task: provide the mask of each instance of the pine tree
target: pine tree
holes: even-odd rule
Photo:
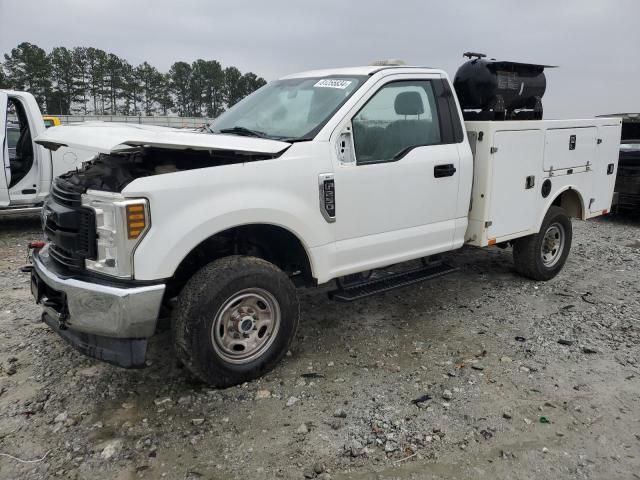
[[[109,102],[108,113],[115,116],[118,112],[118,107],[117,103],[119,98],[122,98],[123,72],[126,68],[123,63],[123,60],[114,54],[108,53],[106,61],[106,74],[104,78],[105,84],[105,93],[107,96]]]
[[[8,82],[15,89],[28,91],[33,94],[41,109],[46,109],[47,101],[51,91],[51,67],[46,52],[37,46],[24,41],[11,51],[11,55],[5,54],[4,56],[5,60],[4,65]]]
[[[266,82],[263,78],[259,77],[253,73],[250,72],[243,75],[240,80],[240,87],[241,93],[243,98],[266,84]]]
[[[191,109],[190,101],[191,93],[191,66],[185,62],[175,62],[171,67],[169,73],[171,80],[171,90],[175,97],[175,102],[180,116],[187,116]]]
[[[78,82],[77,65],[74,60],[72,51],[64,47],[55,47],[49,55],[48,59],[51,66],[51,70],[53,83],[52,88],[52,93],[49,99],[48,112],[53,113],[67,115],[71,114],[71,109],[77,101],[79,97],[79,89]]]
[[[90,91],[90,71],[87,53],[88,48],[80,47],[75,47],[72,52],[73,61],[75,66],[77,78],[77,89],[78,101],[81,105],[80,110],[85,116],[88,112],[87,104],[89,99]]]
[[[206,61],[199,59],[192,63],[191,70],[191,75],[189,84],[191,111],[191,115],[195,117],[202,117],[203,105],[205,97],[206,71]]]
[[[102,50],[88,47],[86,53],[89,81],[89,88],[91,96],[93,100],[93,113],[97,115],[104,115],[104,107],[105,81],[107,58],[107,54]]]
[[[228,67],[224,69],[225,99],[228,108],[234,105],[244,97],[241,83],[242,73],[235,67]]]
[[[160,80],[157,91],[156,90],[155,98],[159,105],[162,113],[162,115],[168,115],[175,105],[174,100],[172,94],[172,82],[170,74],[166,73],[167,74],[160,74],[159,80]]]
[[[164,88],[162,75],[157,69],[146,62],[136,67],[138,77],[140,81],[143,105],[145,115],[149,116],[154,114],[156,110],[156,104],[160,103],[160,97],[162,96],[161,89]]]
[[[2,62],[0,62],[0,89],[9,89],[10,87],[5,73],[4,72],[4,66]]]
[[[204,85],[204,103],[206,116],[211,117],[216,117],[224,111],[224,106],[225,87],[224,74],[220,63],[214,60],[204,61],[203,67]]]
[[[30,91],[34,96],[44,111],[61,114],[80,112],[97,114],[153,115],[158,111],[164,115],[172,114],[174,110],[181,116],[186,115],[216,117],[250,93],[266,83],[263,79],[250,72],[243,74],[234,66],[223,68],[217,60],[196,59],[191,65],[185,62],[175,62],[168,73],[163,74],[147,62],[134,67],[118,56],[92,47],[55,47],[48,56],[42,48],[24,41],[4,56],[5,62],[0,64],[0,88],[11,88]]]
[[[141,115],[142,89],[140,74],[137,67],[133,67],[125,60],[120,60],[120,64],[119,68],[120,82],[118,89],[119,94],[117,98],[124,100],[120,108],[120,113],[127,115]]]

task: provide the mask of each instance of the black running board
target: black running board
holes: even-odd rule
[[[381,278],[373,279],[358,283],[354,285],[331,291],[328,295],[330,299],[342,302],[350,302],[395,289],[411,285],[438,277],[457,271],[459,269],[443,263],[425,266],[415,269],[396,273],[388,274]]]

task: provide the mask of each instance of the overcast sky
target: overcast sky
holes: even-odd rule
[[[296,71],[336,66],[362,65],[378,59],[399,58],[410,64],[443,68],[452,78],[462,61],[462,53],[469,50],[486,53],[498,59],[557,65],[561,68],[547,72],[547,93],[543,101],[546,118],[585,116],[616,112],[640,112],[640,0],[367,0],[363,1],[255,0],[212,1],[202,0],[0,0],[0,52],[5,53],[24,40],[49,50],[55,46],[92,46],[112,52],[134,64],[146,60],[165,72],[177,60],[191,61],[197,58],[218,59],[224,66],[235,65],[242,71],[252,71],[268,80]]]

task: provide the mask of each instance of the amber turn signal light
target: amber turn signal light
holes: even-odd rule
[[[146,219],[145,210],[143,205],[126,205],[126,217],[127,225],[128,239],[133,240],[138,239],[146,227]]]

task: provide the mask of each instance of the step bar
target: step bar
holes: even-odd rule
[[[22,215],[26,215],[39,214],[42,208],[41,206],[32,206],[28,207],[14,207],[4,208],[0,207],[0,218],[6,217],[10,217]]]
[[[334,290],[328,293],[330,299],[341,302],[350,302],[362,299],[373,295],[408,286],[455,272],[459,268],[450,266],[444,263],[436,263],[409,270],[396,273],[386,274],[382,277],[368,280]]]

